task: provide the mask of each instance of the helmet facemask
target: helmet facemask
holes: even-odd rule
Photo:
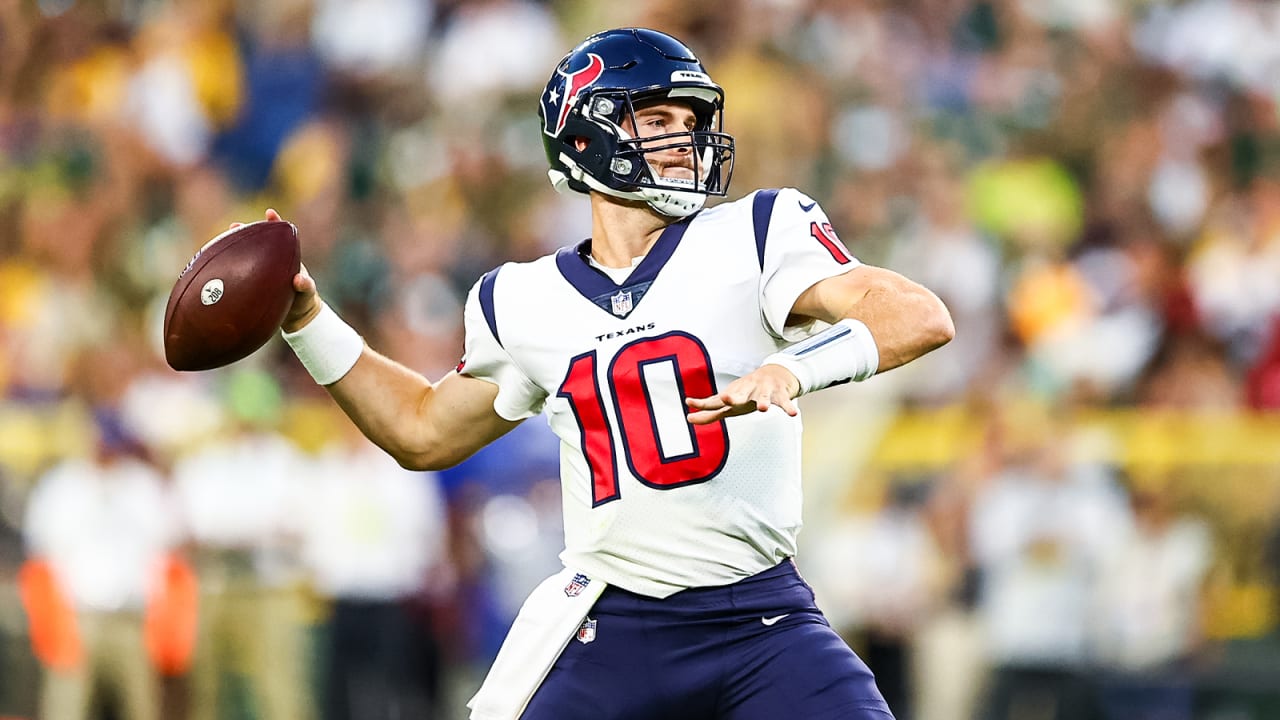
[[[581,191],[589,189],[625,199],[644,201],[663,214],[675,217],[685,217],[700,209],[708,196],[725,196],[733,170],[734,144],[733,137],[722,131],[723,109],[719,91],[703,87],[677,87],[641,93],[624,90],[603,89],[584,94],[565,126],[565,135],[580,137],[588,144],[574,153],[562,152],[559,159],[570,169],[570,177],[560,180],[552,171],[552,180],[556,187]],[[668,101],[685,102],[695,111],[696,123],[694,129],[634,138],[624,127],[638,128],[637,108]],[[678,150],[687,147],[693,179],[662,176],[649,156]]]
[[[732,169],[734,149],[732,137],[720,131],[722,115],[717,103],[712,104],[697,96],[680,94],[678,88],[665,95],[654,95],[638,100],[627,91],[605,91],[592,94],[582,112],[586,118],[607,128],[617,141],[608,170],[620,188],[652,188],[724,196]],[[632,137],[624,127],[638,128],[637,108],[670,100],[679,101],[688,99],[697,119],[694,129],[643,137]],[[651,160],[650,155],[668,154],[687,147],[693,178],[669,177],[661,175],[657,160]],[[699,94],[711,92],[698,88]]]

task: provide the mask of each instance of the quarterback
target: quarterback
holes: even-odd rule
[[[432,469],[454,465],[528,418],[544,413],[560,440],[565,533],[564,570],[532,591],[471,708],[475,720],[606,718],[729,720],[792,718],[892,718],[868,668],[829,626],[792,562],[801,521],[801,424],[796,397],[900,366],[950,341],[954,331],[948,311],[930,291],[890,270],[862,264],[843,245],[817,201],[794,189],[765,189],[706,209],[706,197],[725,195],[732,172],[735,142],[723,129],[724,94],[691,50],[670,35],[629,27],[592,35],[562,59],[544,90],[539,110],[552,183],[558,190],[588,195],[593,217],[592,236],[533,262],[504,264],[478,279],[465,303],[465,352],[457,370],[434,383],[373,350],[323,302],[306,271],[295,277],[296,299],[281,329],[302,363],[368,437],[409,468]]]

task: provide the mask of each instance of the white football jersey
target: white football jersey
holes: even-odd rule
[[[566,566],[639,594],[662,598],[685,588],[728,584],[764,570],[793,555],[801,522],[801,421],[776,408],[697,427],[687,423],[685,397],[708,397],[758,367],[765,356],[808,334],[809,328],[784,327],[797,296],[818,281],[853,269],[858,263],[840,242],[817,202],[793,189],[757,191],[743,199],[711,208],[669,226],[620,286],[589,262],[589,240],[529,263],[508,263],[483,276],[470,291],[465,310],[466,344],[461,372],[499,385],[495,411],[513,421],[545,411],[560,442],[566,548],[561,557]]]

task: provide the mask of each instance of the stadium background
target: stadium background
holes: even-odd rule
[[[352,696],[439,704],[436,717],[457,718],[526,591],[553,568],[560,539],[554,441],[538,418],[454,471],[405,477],[373,460],[279,341],[226,370],[185,376],[166,369],[159,349],[159,318],[175,276],[203,240],[272,206],[301,228],[305,259],[329,301],[379,349],[435,378],[453,367],[460,353],[460,301],[479,274],[506,259],[530,259],[589,233],[586,202],[557,196],[547,183],[534,108],[551,66],[589,32],[625,23],[655,27],[687,40],[728,94],[727,127],[739,143],[732,198],[761,186],[798,186],[820,200],[853,253],[926,283],[950,305],[958,338],[922,361],[859,385],[806,397],[807,517],[800,564],[835,625],[866,655],[903,719],[1116,717],[1276,718],[1280,713],[1276,632],[1280,536],[1280,4],[1246,0],[768,0],[599,2],[491,0],[0,0],[0,714],[34,717],[46,674],[32,652],[31,566],[45,548],[90,543],[101,582],[127,588],[143,527],[66,528],[55,492],[41,528],[32,501],[63,461],[114,453],[144,458],[165,482],[165,542],[200,583],[196,656],[164,677],[165,717],[181,717],[210,682],[221,691],[222,717],[328,717],[332,641],[372,634],[358,610],[375,607],[435,653],[392,652],[416,668],[408,690],[347,667]],[[83,611],[144,623],[146,587]],[[245,463],[256,443],[268,443],[291,464]],[[386,557],[385,582],[362,585],[361,568]],[[237,502],[261,516],[200,516]],[[107,671],[97,678],[109,698],[125,681]],[[423,508],[391,522],[407,497]],[[328,507],[309,484],[324,475]],[[371,700],[355,717],[385,717]],[[360,523],[333,509],[363,507]],[[201,651],[228,649],[213,666]]]

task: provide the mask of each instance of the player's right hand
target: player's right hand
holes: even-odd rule
[[[281,326],[285,332],[295,332],[309,323],[320,311],[322,303],[317,291],[317,285],[305,266],[301,263],[299,272],[293,277],[294,298],[291,306]],[[268,208],[264,214],[265,220],[276,222],[284,220],[275,209]],[[242,226],[246,223],[232,222],[228,228],[234,229]]]
[[[282,329],[287,332],[295,332],[305,326],[320,312],[322,305],[315,281],[303,263],[292,281],[295,293],[293,302],[282,325]]]

